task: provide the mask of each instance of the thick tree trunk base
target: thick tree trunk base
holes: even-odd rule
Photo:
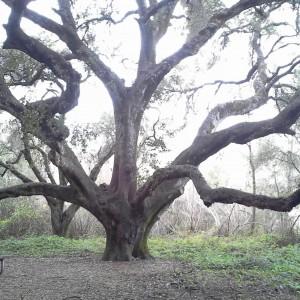
[[[117,230],[117,228],[106,230],[106,245],[102,260],[107,261],[129,261],[133,259],[153,259],[153,256],[151,256],[148,248],[147,239],[148,234],[145,234],[144,226],[140,226],[137,230],[130,227],[126,230],[124,226],[120,226]]]
[[[132,247],[129,247],[129,245],[123,244],[123,245],[119,243],[118,245],[112,245],[109,247],[106,246],[102,259],[104,261],[129,261],[133,259],[132,252]]]
[[[109,229],[111,230],[106,230],[106,245],[104,253],[102,257],[102,260],[107,261],[129,261],[133,259],[132,253],[134,245],[134,241],[132,240],[132,236],[130,231],[126,231],[125,228],[119,227],[120,228]]]

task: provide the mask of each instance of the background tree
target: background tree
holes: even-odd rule
[[[0,163],[1,169],[1,176],[3,177],[10,173],[22,182],[25,183],[30,183],[36,180],[42,183],[48,182],[52,184],[66,185],[67,183],[63,175],[61,174],[55,174],[53,166],[51,166],[47,155],[42,145],[35,143],[34,139],[27,136],[20,136],[18,125],[10,121],[9,135],[6,141],[2,146],[6,151],[6,155],[1,157]],[[53,234],[60,236],[66,236],[70,224],[76,212],[79,208],[79,205],[72,204],[66,207],[66,203],[55,198],[44,196],[50,210],[50,214],[51,226]],[[28,165],[25,166],[24,159]],[[30,169],[32,174],[28,174]]]
[[[249,152],[249,163],[251,172],[252,184],[252,192],[255,196],[257,192],[256,185],[256,173],[258,167],[260,167],[256,164],[255,163],[253,155],[252,147],[250,143],[248,144],[247,144]],[[250,233],[253,234],[255,230],[256,216],[256,209],[254,206],[252,209],[251,226]]]
[[[285,26],[284,22],[275,22],[273,13],[281,9],[286,9],[297,18],[298,5],[295,1],[241,0],[230,7],[216,3],[216,7],[207,6],[211,1],[191,2],[194,8],[186,10],[185,19],[194,21],[190,14],[197,10],[197,17],[206,11],[207,20],[200,25],[191,24],[187,38],[179,50],[160,60],[158,56],[158,44],[167,33],[171,22],[180,4],[175,0],[152,1],[138,0],[134,6],[122,16],[118,15],[115,1],[110,1],[104,10],[99,4],[94,6],[96,15],[85,14],[84,9],[76,16],[76,5],[85,4],[81,1],[57,0],[56,17],[51,19],[28,8],[28,0],[0,0],[11,8],[11,12],[5,28],[7,36],[2,48],[22,51],[39,63],[56,79],[60,92],[25,103],[9,88],[8,81],[3,73],[0,79],[0,109],[6,111],[20,122],[24,134],[38,139],[49,148],[48,158],[59,170],[67,180],[67,185],[39,182],[30,182],[0,189],[0,199],[19,196],[42,195],[73,203],[88,210],[103,224],[106,232],[106,248],[102,259],[109,260],[129,260],[133,256],[143,258],[148,257],[147,237],[159,214],[163,211],[181,194],[186,183],[190,178],[204,203],[208,207],[215,203],[235,203],[280,211],[289,211],[300,203],[299,188],[287,197],[274,197],[258,195],[224,187],[211,188],[197,168],[201,163],[231,143],[245,144],[255,139],[276,133],[294,135],[291,127],[300,116],[300,99],[298,89],[294,90],[291,100],[274,118],[253,122],[242,122],[221,130],[218,125],[228,117],[247,114],[267,103],[271,96],[275,98],[274,89],[276,85],[289,80],[300,61],[297,57],[288,56],[289,62],[275,67],[271,58],[276,51],[289,45],[284,36],[278,37],[274,32],[275,40],[270,48],[264,45],[276,27]],[[254,95],[245,99],[232,99],[211,109],[201,124],[192,144],[185,149],[166,167],[157,169],[142,185],[138,187],[137,156],[141,124],[146,110],[163,79],[183,60],[197,54],[211,39],[221,36],[228,42],[234,33],[245,34],[250,40],[252,59],[246,79],[235,81],[219,80],[188,90],[194,92],[204,86],[218,84],[219,88],[227,84],[248,84]],[[83,63],[104,85],[112,101],[114,114],[115,141],[112,176],[109,184],[97,184],[92,172],[87,173],[67,141],[69,132],[61,118],[78,104],[81,80],[79,62]],[[115,73],[102,56],[98,45],[104,46],[90,28],[96,23],[103,29],[127,21],[135,20],[140,31],[140,52],[137,59],[135,78],[122,78]],[[27,18],[44,30],[56,36],[62,42],[60,47],[51,47],[35,37],[27,35],[21,27],[22,18]],[[295,25],[292,37],[297,38],[299,30]]]
[[[254,156],[254,160],[262,170],[261,171],[269,174],[270,182],[260,186],[260,190],[264,190],[269,194],[273,194],[277,196],[282,196],[287,195],[297,188],[297,185],[299,181],[299,175],[297,169],[298,161],[297,163],[298,150],[299,146],[296,139],[291,139],[288,137],[284,137],[280,139],[272,138],[259,142],[257,152]],[[297,218],[297,210],[295,210],[294,214],[290,215],[287,213],[277,213],[265,212],[265,220],[264,222],[267,228],[277,227],[277,231],[285,235],[291,233],[296,223],[294,224]],[[296,135],[298,135],[298,130],[296,126]]]

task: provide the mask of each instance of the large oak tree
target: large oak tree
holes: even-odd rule
[[[159,214],[183,193],[184,185],[191,179],[205,205],[209,206],[215,203],[234,203],[279,211],[289,211],[300,203],[300,189],[286,198],[276,198],[248,193],[236,189],[210,187],[198,169],[199,165],[211,156],[232,143],[245,144],[252,140],[272,134],[295,134],[291,127],[300,117],[300,98],[297,86],[282,80],[293,72],[300,62],[297,56],[286,65],[279,66],[272,72],[267,69],[268,58],[280,47],[287,47],[289,43],[282,44],[288,36],[280,36],[273,45],[268,53],[264,53],[261,44],[265,31],[272,35],[272,28],[281,24],[272,24],[271,17],[273,12],[283,7],[293,13],[298,7],[297,1],[241,0],[228,8],[219,1],[200,1],[156,0],[135,0],[136,8],[127,12],[121,19],[114,20],[112,15],[104,13],[99,17],[90,19],[87,14],[84,21],[78,24],[74,10],[81,1],[58,0],[56,13],[60,20],[51,19],[28,8],[29,0],[0,0],[12,10],[5,26],[7,36],[2,48],[20,50],[40,63],[43,69],[49,70],[61,85],[61,94],[27,103],[23,103],[14,95],[4,75],[0,76],[0,108],[16,118],[21,124],[23,133],[40,139],[49,149],[48,158],[60,171],[67,180],[68,185],[58,185],[45,182],[29,182],[0,189],[0,199],[22,196],[41,195],[69,202],[87,209],[102,223],[106,231],[106,245],[103,260],[129,260],[133,257],[146,258],[150,256],[147,245],[147,237]],[[253,87],[253,96],[246,99],[228,101],[211,109],[191,144],[175,158],[171,164],[154,172],[140,187],[137,183],[137,148],[140,129],[144,114],[160,84],[171,71],[186,58],[196,55],[203,46],[218,33],[223,32],[224,38],[236,33],[251,34],[251,44],[253,63],[245,79],[235,82],[217,81],[211,84],[236,84],[251,83]],[[82,61],[105,86],[111,98],[114,111],[115,137],[113,170],[110,184],[96,184],[97,176],[101,163],[97,164],[90,174],[86,172],[66,140],[68,136],[68,130],[58,116],[66,114],[77,105],[80,94],[81,75],[76,69],[76,61]],[[109,26],[125,22],[129,18],[134,18],[140,31],[140,49],[136,71],[136,77],[131,86],[125,86],[125,81],[115,73],[89,44],[86,37],[91,25],[103,21]],[[189,24],[189,33],[185,43],[176,52],[157,62],[157,43],[166,35],[171,19],[182,18],[173,12],[178,5],[187,6],[185,18]],[[276,91],[284,88],[289,90],[289,100],[274,118],[256,122],[242,122],[222,130],[218,129],[218,124],[228,117],[247,114],[263,105],[270,99],[279,100]],[[60,40],[68,50],[60,52],[25,33],[20,24],[23,18],[27,18]],[[242,21],[237,27],[228,26],[228,22],[238,18]],[[296,21],[295,36],[299,33]]]

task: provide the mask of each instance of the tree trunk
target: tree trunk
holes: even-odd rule
[[[146,220],[139,220],[137,221],[135,217],[131,217],[131,219],[127,217],[127,222],[120,221],[117,225],[113,222],[110,226],[105,226],[106,232],[106,245],[104,253],[102,259],[108,261],[128,261],[134,258],[145,259],[152,258],[149,251],[148,244],[148,239],[151,229],[157,218],[149,218]]]
[[[53,221],[53,218],[51,218],[52,234],[61,237],[66,237],[69,227],[70,224],[64,224],[61,222],[59,222]]]
[[[51,222],[52,232],[53,234],[58,236],[65,237],[67,233],[70,223],[71,222],[64,222],[63,219],[63,210],[59,209],[61,208],[57,206],[50,206],[51,216]]]
[[[77,205],[71,204],[65,211],[64,208],[64,202],[56,199],[54,199],[52,197],[51,201],[47,201],[50,208],[51,220],[52,233],[55,235],[64,237],[67,235],[70,224],[73,219],[75,214],[79,208]]]
[[[139,227],[137,234],[136,241],[135,239],[135,244],[133,250],[133,254],[132,252],[133,257],[143,259],[150,259],[154,257],[150,254],[150,252],[148,246],[148,237],[150,233],[152,226],[148,225],[145,224],[145,225]]]
[[[250,235],[253,235],[255,233],[256,223],[256,208],[254,207],[252,207],[251,223],[250,231]]]
[[[255,196],[256,194],[256,171],[257,167],[255,164],[252,149],[251,144],[247,144],[249,151],[249,162],[251,170],[252,184],[252,192]],[[251,221],[250,234],[253,235],[255,231],[256,223],[256,209],[254,206],[252,209]]]
[[[102,259],[105,261],[130,261],[133,257],[133,250],[137,233],[137,227],[131,224],[125,224],[122,222],[116,225],[112,225],[106,228],[106,244],[104,253]]]

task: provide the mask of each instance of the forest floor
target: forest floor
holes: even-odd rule
[[[286,300],[299,298],[287,288],[272,286],[262,281],[251,278],[247,281],[236,281],[228,274],[224,276],[224,273],[217,274],[202,270],[188,263],[175,261],[161,260],[122,262],[103,262],[96,254],[88,254],[79,256],[67,256],[40,258],[34,257],[18,257],[12,256],[6,258],[5,271],[0,277],[0,300],[56,300],[77,299],[88,300],[139,299],[220,299],[275,299]]]
[[[0,278],[0,300],[84,300],[175,299],[183,300],[198,299],[215,299],[226,300],[243,299],[247,300],[272,299],[285,300],[300,299],[300,244],[287,242],[280,238],[269,236],[237,237],[226,238],[208,237],[201,235],[188,235],[190,236],[152,238],[149,243],[151,252],[157,259],[144,261],[138,260],[130,262],[104,262],[100,259],[105,243],[104,238],[69,239],[50,236],[36,236],[19,239],[12,239],[0,240],[0,255],[5,256],[5,264],[4,271]]]

